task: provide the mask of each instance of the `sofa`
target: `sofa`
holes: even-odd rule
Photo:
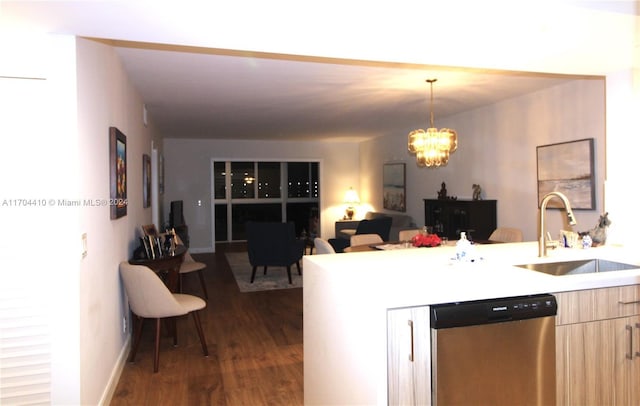
[[[410,215],[402,214],[369,211],[365,215],[364,219],[370,220],[379,217],[392,217],[392,222],[389,237],[389,241],[399,241],[399,231],[418,228],[417,227]],[[351,229],[344,229],[340,230],[336,238],[348,239],[355,234],[356,228]]]

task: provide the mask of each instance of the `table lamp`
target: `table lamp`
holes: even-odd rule
[[[345,194],[344,202],[347,204],[346,213],[345,218],[351,220],[352,220],[354,215],[355,211],[354,205],[360,203],[358,195],[356,191],[351,187]]]

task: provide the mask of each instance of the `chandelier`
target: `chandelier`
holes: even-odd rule
[[[450,154],[456,151],[457,147],[457,133],[454,129],[444,128],[439,130],[434,127],[433,100],[433,83],[438,79],[427,79],[426,82],[430,83],[431,88],[430,107],[430,127],[426,130],[420,129],[412,131],[408,136],[408,151],[412,154],[416,154],[417,164],[421,167],[437,167],[447,165]]]

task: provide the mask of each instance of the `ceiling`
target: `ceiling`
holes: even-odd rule
[[[262,53],[249,55],[205,49],[132,43],[117,41],[114,45],[131,80],[140,93],[157,128],[167,137],[236,139],[321,140],[362,140],[383,135],[405,133],[416,128],[425,128],[429,125],[430,89],[426,79],[435,78],[433,107],[436,127],[438,119],[576,79],[572,77],[410,65],[377,63],[359,61],[297,57]]]
[[[583,77],[574,76],[481,70],[376,62],[357,60],[301,56],[306,48],[290,54],[240,51],[263,39],[250,30],[238,31],[231,13],[225,13],[222,3],[205,3],[212,8],[205,15],[187,7],[177,8],[153,2],[8,1],[0,2],[0,22],[30,24],[55,33],[70,34],[109,43],[114,46],[130,79],[141,95],[154,127],[165,137],[237,139],[357,141],[390,134],[405,134],[414,129],[427,127],[429,123],[429,87],[425,80],[435,77],[433,106],[436,128],[442,118]],[[275,49],[269,35],[277,37],[279,31],[265,32],[262,49]],[[270,19],[252,19],[252,26],[273,23],[278,14],[273,14]],[[279,48],[297,45],[288,31]],[[303,20],[306,35],[313,31],[313,20]],[[253,18],[255,13],[244,14],[243,5],[234,3],[239,15]],[[219,18],[212,25],[206,15],[228,15],[229,19]],[[211,43],[226,43],[225,49],[211,47]],[[317,8],[318,12],[331,13],[331,8]],[[402,13],[402,9],[395,8],[382,11]],[[295,2],[287,5],[286,10],[293,10]],[[188,19],[179,19],[177,13]]]

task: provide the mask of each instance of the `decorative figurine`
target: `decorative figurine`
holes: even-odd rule
[[[478,184],[474,184],[472,185],[473,191],[473,200],[482,200],[481,193],[482,193],[481,186]]]
[[[445,182],[442,182],[440,191],[438,193],[438,199],[447,199],[447,191]]]
[[[597,246],[606,242],[606,231],[611,222],[608,217],[608,212],[606,212],[600,216],[598,223],[595,227],[588,231],[578,233],[581,237],[588,236],[591,238],[593,246]]]

